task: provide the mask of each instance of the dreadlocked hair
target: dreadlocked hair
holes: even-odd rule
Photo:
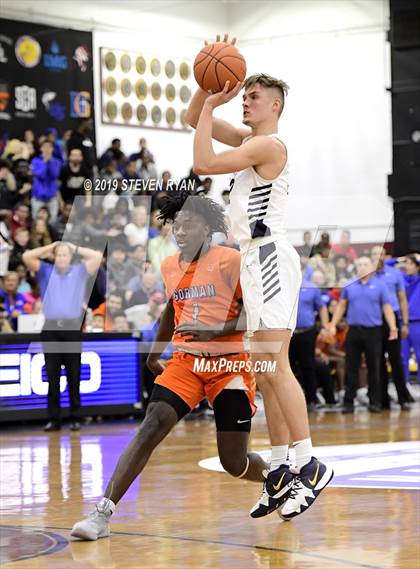
[[[190,191],[182,190],[166,194],[162,199],[162,204],[159,217],[165,224],[168,220],[173,222],[176,216],[181,210],[188,211],[201,215],[209,226],[211,234],[218,232],[228,235],[228,228],[225,219],[225,215],[223,207],[211,199],[207,197],[191,193]]]

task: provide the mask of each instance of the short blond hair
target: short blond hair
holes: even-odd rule
[[[258,73],[251,76],[246,79],[244,85],[245,90],[257,84],[258,84],[266,88],[274,88],[278,90],[282,104],[280,109],[279,116],[282,112],[284,107],[284,100],[287,95],[290,88],[288,84],[284,81],[276,78],[267,74],[262,73]]]

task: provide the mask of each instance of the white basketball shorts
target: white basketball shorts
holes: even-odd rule
[[[247,324],[248,334],[261,329],[288,329],[293,331],[296,326],[298,299],[302,278],[301,273],[299,255],[291,244],[285,239],[278,239],[265,237],[256,239],[245,246],[241,247],[241,266],[240,281],[242,290],[244,306],[247,314]]]

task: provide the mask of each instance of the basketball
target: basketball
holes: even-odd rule
[[[200,87],[206,91],[219,92],[223,89],[226,81],[230,81],[229,90],[235,87],[238,81],[241,82],[245,79],[246,73],[246,63],[244,58],[234,45],[223,42],[218,42],[206,46],[199,52],[194,61],[194,75],[196,80]]]

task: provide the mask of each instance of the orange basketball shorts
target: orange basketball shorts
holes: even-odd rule
[[[193,410],[202,399],[206,398],[211,406],[218,395],[225,389],[236,389],[243,390],[247,395],[253,415],[256,411],[255,400],[256,384],[250,357],[247,353],[233,354],[221,356],[205,357],[182,352],[175,352],[173,358],[169,360],[163,373],[156,377],[155,384],[163,386],[176,394]]]

